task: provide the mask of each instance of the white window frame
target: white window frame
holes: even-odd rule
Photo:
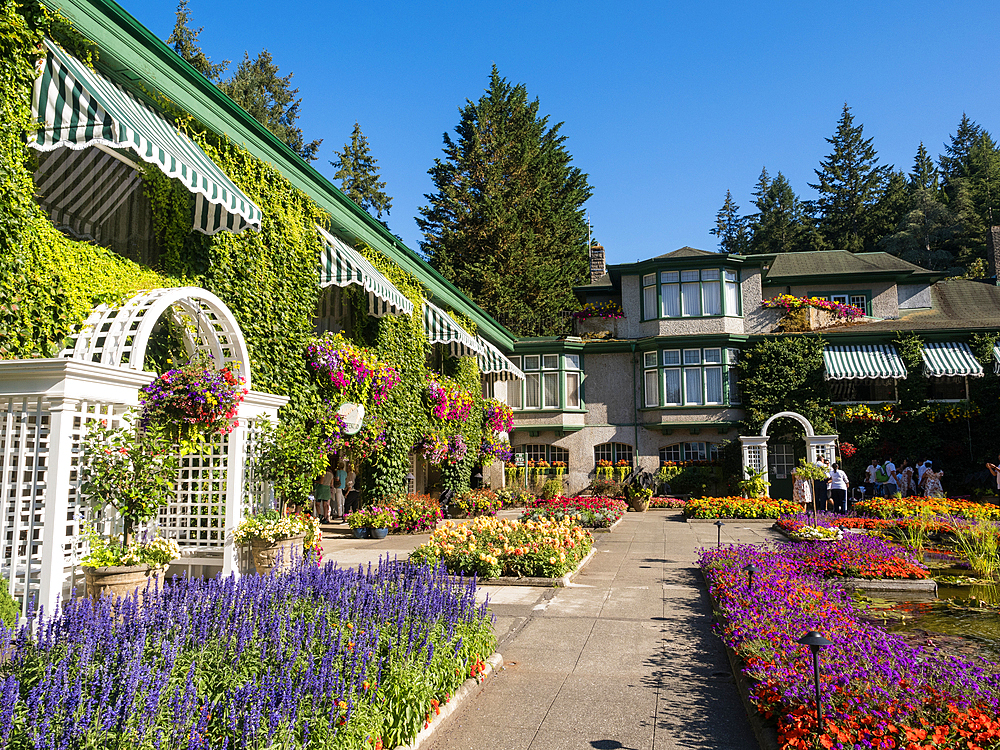
[[[645,407],[650,408],[659,406],[660,401],[659,376],[659,369],[650,369],[644,371],[644,403]]]

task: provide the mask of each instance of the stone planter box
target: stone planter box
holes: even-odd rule
[[[303,557],[305,533],[279,540],[273,543],[263,540],[251,540],[251,551],[257,573],[263,575],[290,569],[296,559]]]
[[[162,583],[161,579],[165,568],[154,568],[146,564],[132,566],[116,566],[96,567],[84,566],[86,596],[96,600],[105,595],[109,595],[115,598],[121,598],[136,595],[140,600],[147,585],[158,586]]]

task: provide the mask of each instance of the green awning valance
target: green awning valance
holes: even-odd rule
[[[466,331],[446,313],[429,302],[424,301],[423,313],[424,329],[430,343],[444,343],[452,356],[468,356],[474,354],[478,355],[482,353],[478,341]]]
[[[410,314],[413,310],[413,303],[389,281],[363,256],[344,242],[317,225],[316,227],[324,247],[321,258],[320,287],[333,285],[344,287],[355,283],[364,288],[368,296],[369,314],[379,317],[385,314]]]
[[[890,345],[857,345],[855,346],[827,346],[824,350],[825,378],[832,380],[869,379],[904,379],[907,373],[904,365],[896,349]]]
[[[162,114],[46,39],[46,56],[33,88],[32,113],[39,127],[28,135],[28,145],[40,151],[50,151],[63,147],[76,150],[94,146],[156,165],[167,177],[179,179],[195,196],[193,229],[212,235],[223,229],[238,232],[248,227],[260,231],[262,212],[195,143]]]
[[[980,377],[984,374],[983,368],[966,343],[948,342],[945,343],[931,343],[925,344],[922,353],[924,364],[924,373],[929,377],[940,377],[957,376]]]
[[[523,372],[517,367],[496,347],[478,335],[477,340],[483,351],[478,355],[478,363],[481,374],[493,376],[500,380],[526,379]]]

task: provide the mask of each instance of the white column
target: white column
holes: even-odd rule
[[[228,436],[227,458],[226,491],[225,534],[223,556],[223,576],[233,573],[239,576],[239,567],[238,552],[233,535],[237,526],[242,518],[242,500],[244,488],[244,476],[246,433],[246,418],[239,418],[239,424]]]
[[[813,435],[804,437],[806,438],[808,462],[813,463],[817,462],[820,457],[824,457],[833,462],[835,459],[835,445],[838,435]]]
[[[39,604],[50,614],[54,612],[62,593],[65,565],[64,554],[72,457],[72,444],[73,422],[78,403],[75,399],[57,398],[50,401],[48,469],[46,483]],[[29,551],[31,543],[28,539]]]
[[[750,478],[749,470],[768,472],[767,443],[769,438],[766,436],[740,436],[740,440],[742,448],[743,466],[743,476],[745,480]]]

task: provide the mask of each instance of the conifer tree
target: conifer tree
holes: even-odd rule
[[[983,128],[976,123],[963,112],[961,119],[955,134],[950,136],[949,143],[945,145],[946,154],[939,156],[939,163],[946,189],[953,180],[962,176],[968,165],[968,158],[972,148],[983,133]]]
[[[228,59],[216,65],[205,55],[199,44],[199,37],[204,28],[191,29],[190,24],[190,11],[188,7],[189,0],[180,0],[176,12],[176,19],[174,28],[170,36],[166,41],[166,45],[171,45],[175,52],[209,80],[218,84],[229,63]]]
[[[855,125],[851,110],[845,102],[835,135],[827,141],[834,149],[821,163],[821,168],[815,171],[819,182],[809,185],[821,194],[814,204],[818,217],[818,227],[824,239],[832,248],[857,252],[872,248],[877,239],[868,215],[881,198],[891,166],[880,166],[872,140],[863,138],[863,125]]]
[[[383,211],[388,218],[392,203],[391,197],[383,191],[387,183],[379,179],[380,173],[376,159],[371,155],[367,139],[356,120],[350,142],[344,145],[343,151],[335,151],[336,159],[329,163],[338,170],[333,177],[340,182],[341,190],[359,206],[381,220]]]
[[[719,238],[719,248],[721,252],[728,254],[743,254],[747,252],[748,246],[747,219],[739,215],[739,207],[735,202],[729,189],[727,191],[725,200],[716,217],[716,226],[709,232]]]
[[[292,72],[282,78],[269,52],[264,50],[252,60],[247,52],[232,77],[220,84],[220,88],[238,104],[306,161],[315,160],[322,139],[306,143],[301,129],[296,126],[302,99],[297,97],[298,89],[291,89]]]
[[[881,195],[876,203],[870,210],[868,216],[869,235],[871,239],[871,245],[866,245],[866,250],[877,250],[877,244],[883,237],[893,234],[911,207],[912,191],[908,178],[903,172],[892,170],[889,174]]]
[[[939,173],[921,140],[914,161],[914,166],[909,175],[909,183],[912,190],[923,189],[932,190],[936,192],[939,188]]]
[[[539,100],[530,101],[524,84],[511,85],[493,66],[487,92],[476,102],[469,100],[461,110],[455,139],[445,132],[443,154],[429,170],[435,192],[425,195],[429,204],[421,208],[417,223],[424,237],[421,247],[431,264],[482,307],[521,335],[543,335],[561,330],[559,312],[577,305],[571,286],[586,280],[589,266],[587,250],[588,230],[582,206],[592,193],[586,174],[572,165],[559,124],[550,127],[547,116],[539,116]]]
[[[758,213],[751,217],[752,227],[751,252],[755,254],[795,252],[812,249],[815,242],[811,225],[802,202],[795,194],[786,177],[779,171],[774,180],[770,181],[764,169],[754,192]]]

